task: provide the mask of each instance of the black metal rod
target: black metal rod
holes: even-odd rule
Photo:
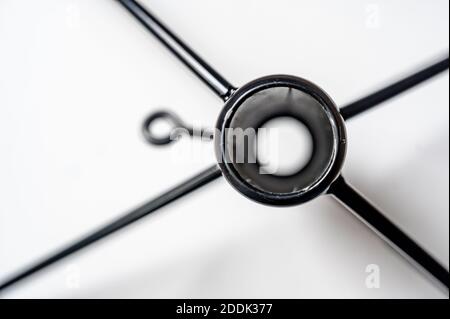
[[[188,180],[140,207],[121,217],[87,236],[45,259],[37,263],[33,266],[21,272],[0,284],[0,291],[1,291],[45,268],[70,255],[125,227],[154,212],[158,209],[216,179],[222,175],[216,164],[206,170]]]
[[[226,101],[235,88],[217,72],[176,35],[170,30],[148,10],[134,0],[117,0],[135,17],[182,62],[190,69],[220,97],[225,101]]]
[[[329,192],[337,198],[342,203],[352,211],[352,213],[384,239],[394,248],[407,258],[412,263],[419,266],[424,269],[446,287],[448,292],[449,282],[449,272],[437,261],[400,229],[395,225],[361,195],[341,177],[332,185]]]
[[[341,108],[340,111],[344,119],[349,119],[396,96],[413,87],[445,71],[449,68],[449,57],[436,63],[424,69],[378,91],[372,94],[358,100]]]

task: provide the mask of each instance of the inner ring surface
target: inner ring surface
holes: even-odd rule
[[[302,79],[289,76],[263,78],[250,83],[228,101],[223,113],[219,119],[218,127],[221,131],[220,144],[215,146],[217,155],[221,157],[219,163],[227,179],[245,195],[262,202],[272,203],[286,201],[303,202],[316,196],[325,190],[337,175],[336,171],[340,171],[345,149],[345,130],[332,100],[319,89],[312,84]],[[311,158],[307,165],[295,174],[287,176],[281,176],[261,173],[259,162],[254,160],[256,156],[252,147],[258,134],[244,134],[244,138],[233,138],[233,129],[240,129],[245,132],[249,129],[256,130],[272,119],[279,117],[293,117],[305,125],[311,133],[313,140],[313,150]],[[236,150],[244,150],[245,160],[238,161],[236,157]]]

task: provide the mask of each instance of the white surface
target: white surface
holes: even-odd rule
[[[313,148],[313,138],[308,128],[297,119],[290,117],[277,117],[267,122],[258,130],[256,139],[254,145],[257,160],[262,165],[259,171],[280,176],[287,176],[295,174],[305,167],[311,159]]]
[[[0,0],[0,279],[6,276],[203,169],[214,160],[211,145],[206,161],[185,160],[174,163],[169,154],[187,140],[167,149],[145,145],[138,128],[145,114],[164,105],[176,111],[184,120],[212,126],[222,103],[121,7],[113,0]],[[234,191],[224,180],[219,180],[156,214],[36,276],[2,295],[7,298],[65,297],[161,297],[416,298],[448,297],[336,202],[325,197],[299,207],[277,209],[253,203]],[[302,76],[322,86],[340,106],[449,51],[449,4],[447,0],[345,1],[272,1],[148,0],[144,3],[236,86],[263,75],[284,73]],[[449,81],[448,72],[425,85],[351,121],[348,125],[349,151],[344,173],[349,180],[445,265],[449,266]],[[372,263],[380,266],[380,289],[367,289],[365,268]]]

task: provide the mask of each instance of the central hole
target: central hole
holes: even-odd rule
[[[156,119],[151,123],[150,132],[155,138],[164,138],[170,135],[170,134],[174,127],[174,125],[170,119],[161,117]]]
[[[269,174],[279,176],[288,176],[296,174],[308,164],[312,156],[313,150],[313,138],[308,128],[300,121],[291,117],[277,117],[265,123],[258,131],[256,142],[256,153],[257,159],[260,165],[260,174]]]

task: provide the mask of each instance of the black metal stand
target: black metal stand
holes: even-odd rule
[[[377,209],[346,183],[341,176],[335,181],[329,180],[329,193],[333,195],[353,212],[360,219],[409,259],[431,274],[448,289],[449,272],[432,257],[389,220]],[[14,276],[0,285],[0,291],[5,289],[46,267],[131,224],[164,206],[214,180],[221,176],[222,171],[215,165],[197,175],[146,204],[85,237],[59,252]],[[134,0],[117,0],[181,61],[190,69],[214,92],[225,102],[235,93],[235,88],[144,7]],[[355,102],[341,108],[339,118],[349,119],[425,81],[449,68],[449,61],[448,57],[418,72]],[[154,119],[160,117],[170,117],[169,113],[160,112],[149,119],[144,125],[144,133],[148,133],[147,140],[152,143],[160,145],[169,143],[167,139],[156,139],[148,132],[149,126]]]

